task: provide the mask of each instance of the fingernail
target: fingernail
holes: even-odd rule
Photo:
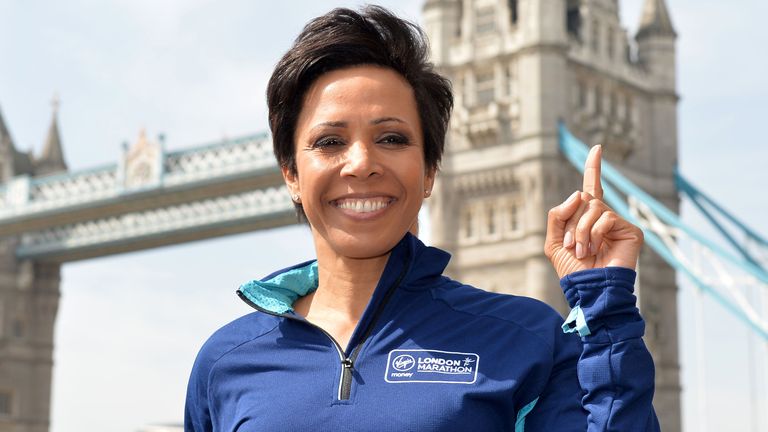
[[[573,234],[569,231],[567,231],[564,236],[564,245],[566,248],[570,248],[572,246],[573,242]]]
[[[582,259],[584,256],[584,248],[582,244],[580,242],[576,244],[576,256],[578,259]]]
[[[578,191],[574,191],[569,197],[563,204],[563,206],[567,206],[566,207],[573,202],[578,195]]]

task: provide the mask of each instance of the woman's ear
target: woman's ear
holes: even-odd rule
[[[425,198],[430,196],[432,192],[434,185],[435,178],[437,174],[437,168],[427,168],[425,175],[424,183],[425,193]]]
[[[289,167],[283,166],[281,168],[281,172],[289,192],[293,201],[297,202],[300,201],[300,190],[297,173]]]

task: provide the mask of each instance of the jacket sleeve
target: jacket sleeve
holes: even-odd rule
[[[538,396],[517,413],[516,432],[527,431],[543,432],[547,431],[570,432],[626,431],[651,432],[660,430],[652,404],[654,389],[654,367],[652,359],[642,340],[644,323],[635,304],[636,299],[632,293],[636,274],[628,268],[611,267],[574,272],[559,281],[572,310],[561,329],[555,330],[551,373]]]
[[[187,391],[185,403],[184,426],[184,432],[209,432],[213,431],[213,427],[211,419],[210,407],[208,401],[208,381],[210,366],[210,362],[206,361],[205,351],[201,350],[194,364],[187,387]]]
[[[636,274],[631,268],[610,267],[599,269],[584,270],[565,276],[560,282],[572,311],[563,326],[563,331],[577,333],[581,337],[582,349],[577,366],[578,380],[583,393],[581,404],[587,413],[587,431],[660,431],[659,424],[652,405],[655,371],[652,358],[642,339],[645,324],[639,313],[633,291]]]

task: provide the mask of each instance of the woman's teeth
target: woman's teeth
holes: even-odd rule
[[[373,212],[381,209],[389,205],[391,201],[387,199],[380,199],[368,200],[370,199],[360,200],[347,199],[345,200],[339,200],[336,204],[338,208],[350,210],[361,213]]]

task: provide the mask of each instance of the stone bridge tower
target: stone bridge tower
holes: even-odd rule
[[[47,432],[49,428],[54,332],[54,326],[59,299],[60,263],[39,263],[28,260],[16,260],[15,251],[20,239],[13,237],[2,237],[0,241],[0,432]],[[43,153],[38,157],[17,150],[0,113],[0,184],[9,185],[9,180],[15,176],[28,176],[52,174],[66,170],[58,129],[56,107],[53,116]]]
[[[679,204],[673,174],[677,159],[677,103],[675,61],[675,32],[664,0],[646,0],[639,29],[632,42],[619,20],[619,0],[427,0],[423,10],[425,27],[431,42],[433,62],[452,80],[456,104],[441,174],[430,203],[432,243],[454,253],[449,272],[457,278],[492,291],[529,295],[544,300],[564,313],[566,307],[557,279],[542,251],[548,210],[581,186],[581,177],[558,150],[557,121],[562,118],[574,134],[589,144],[603,144],[605,158],[633,181],[676,212]],[[646,341],[654,357],[657,377],[655,405],[663,431],[681,431],[675,272],[647,247],[639,258],[639,305],[647,322]]]

